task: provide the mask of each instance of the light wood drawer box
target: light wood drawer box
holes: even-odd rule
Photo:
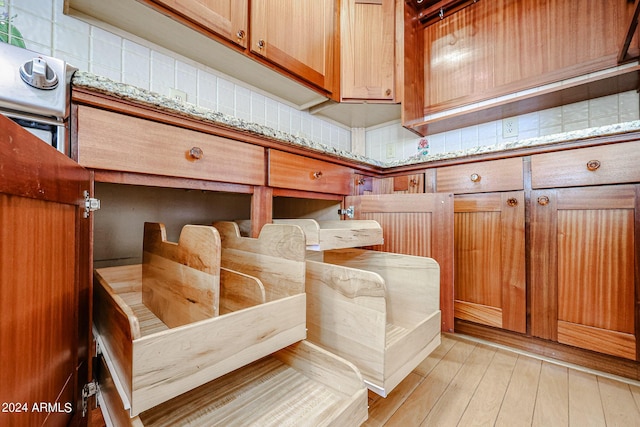
[[[457,165],[438,168],[436,172],[436,184],[437,192],[441,192],[459,194],[504,191],[523,190],[523,166],[521,157],[505,159]]]
[[[630,142],[534,155],[531,159],[532,188],[546,188],[580,186],[636,182],[640,182],[640,141]]]
[[[166,279],[166,286],[154,285],[156,294],[165,295],[170,288],[168,302],[161,302],[159,312],[146,303],[151,266],[147,264],[97,269],[95,273],[94,316],[96,339],[113,377],[114,384],[128,414],[134,416],[305,338],[306,333],[305,254],[304,235],[298,226],[266,224],[257,239],[241,237],[235,223],[222,222],[215,224],[222,250],[219,256],[219,314],[169,328],[165,321],[168,313],[172,319],[181,307],[179,302],[186,298],[194,307],[204,295],[185,288],[203,274],[183,269],[182,263],[204,264],[195,249],[211,246],[209,240],[180,240],[178,245],[168,242],[169,248],[151,253],[149,262],[168,272],[178,270]],[[151,275],[152,280],[160,280],[161,275]],[[189,277],[181,283],[178,278]]]
[[[359,426],[368,418],[368,394],[362,377],[354,365],[307,341],[303,340],[155,407],[131,418],[123,409],[123,403],[114,386],[110,371],[104,363],[98,370],[100,389],[98,395],[101,411],[108,425],[122,426],[140,426],[168,427],[188,425],[207,426]]]
[[[275,150],[269,150],[269,168],[268,185],[272,187],[333,194],[349,195],[351,191],[353,172],[350,168],[315,159],[311,159],[301,156]]]
[[[438,264],[430,258],[360,249],[340,249],[317,253],[308,258],[306,269],[307,316],[308,340],[354,363],[360,370],[369,389],[385,397],[441,343],[440,269]]]
[[[265,173],[265,157],[264,148],[234,140],[139,118],[88,107],[80,106],[78,110],[78,162],[86,168],[140,173],[254,185],[264,185],[266,180]]]

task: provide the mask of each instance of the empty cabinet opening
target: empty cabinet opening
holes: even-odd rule
[[[311,218],[319,221],[326,220],[339,220],[343,218],[337,213],[341,206],[341,200],[309,199],[304,198],[282,197],[274,197],[273,202],[273,218],[277,219],[284,218]]]
[[[215,221],[232,220],[236,218],[250,218],[252,194],[227,193],[206,191],[101,183],[95,183],[95,197],[101,200],[101,209],[95,212],[94,233],[94,268],[138,264],[142,262],[142,251],[144,222],[160,222],[165,224],[168,241],[177,241],[183,226],[187,224],[210,225]]]

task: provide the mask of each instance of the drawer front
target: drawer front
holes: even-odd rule
[[[264,148],[225,138],[121,114],[81,106],[78,110],[78,162],[88,168],[159,175],[254,185],[264,185],[266,180]]]
[[[636,182],[640,182],[640,141],[631,142],[541,154],[531,156],[532,188],[567,187]]]
[[[269,150],[269,170],[268,185],[273,187],[333,194],[349,195],[351,191],[353,173],[352,169],[327,162],[275,150]]]
[[[523,190],[523,164],[521,158],[511,158],[498,160],[458,165],[438,168],[436,172],[436,184],[437,192],[442,192],[458,194],[503,191]]]

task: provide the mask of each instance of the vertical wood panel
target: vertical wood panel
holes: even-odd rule
[[[452,99],[460,98],[470,94],[484,92],[493,86],[492,61],[494,44],[490,37],[493,30],[493,19],[488,13],[484,2],[479,2],[471,7],[466,8],[438,23],[426,28],[424,32],[425,62],[424,73],[426,106],[436,105]]]
[[[342,75],[341,86],[343,99],[380,99],[393,100],[395,91],[394,78],[395,57],[394,52],[394,31],[395,27],[394,12],[394,0],[384,0],[377,2],[362,2],[353,0],[343,2],[341,20],[341,47]]]
[[[557,287],[557,207],[556,190],[539,191],[535,190],[531,192],[530,241],[529,259],[530,258],[531,332],[534,337],[557,341],[557,308],[558,304]],[[548,197],[548,204],[542,206],[538,201]]]
[[[459,318],[525,333],[526,329],[525,223],[524,200],[524,191],[513,192],[457,195],[455,199],[454,229],[455,233],[455,284],[456,314]]]
[[[75,370],[76,317],[72,314],[76,312],[75,264],[68,259],[76,254],[75,239],[75,208],[65,205],[0,194],[0,299],[1,303],[0,330],[0,402],[26,402],[30,405],[41,402],[54,404]],[[48,413],[31,412],[31,405],[27,414],[0,414],[0,424],[13,425],[14,422],[41,424]],[[75,409],[74,399],[60,403],[69,404]]]
[[[501,266],[502,262],[501,251],[500,212],[461,212],[454,215],[455,242],[454,247],[455,261],[455,299],[499,308],[502,306]]]
[[[634,212],[630,210],[619,210],[572,210],[558,212],[558,318],[565,321],[628,333],[634,333],[634,238],[633,234]]]

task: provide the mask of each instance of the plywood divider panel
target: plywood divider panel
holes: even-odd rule
[[[165,226],[159,223],[144,223],[142,282],[142,302],[169,327],[179,326],[216,316],[219,310],[220,280],[220,238],[216,229],[209,226],[184,225],[177,244],[167,241]]]

